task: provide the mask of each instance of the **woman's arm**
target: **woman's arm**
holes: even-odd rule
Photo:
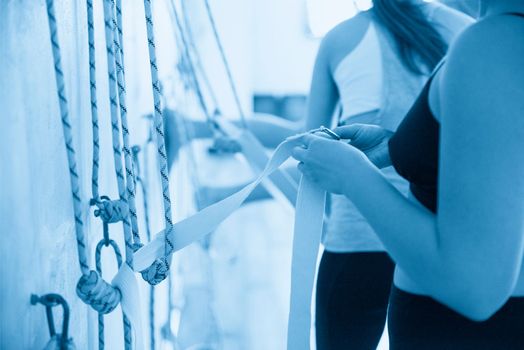
[[[429,214],[404,202],[406,228],[413,237],[403,243],[387,234],[388,228],[380,227],[389,243],[391,252],[395,252],[400,266],[437,299],[473,319],[486,319],[502,306],[512,293],[519,276],[523,253],[524,238],[524,158],[522,154],[524,147],[524,87],[524,70],[518,58],[524,56],[524,43],[515,43],[515,39],[523,37],[523,30],[508,26],[507,17],[488,20],[467,31],[451,51],[439,83],[441,132],[438,216],[431,220]],[[393,195],[389,195],[384,207],[394,207]],[[377,222],[381,220],[378,216],[372,219]],[[388,225],[395,224],[390,219]]]
[[[337,87],[333,79],[332,70],[330,66],[330,55],[333,48],[332,42],[335,38],[331,37],[334,35],[332,31],[323,39],[317,55],[313,72],[309,96],[308,99],[307,114],[304,131],[314,129],[322,125],[330,127],[334,111],[339,98]]]
[[[300,169],[328,190],[345,193],[353,201],[368,220],[395,261],[413,280],[431,296],[460,313],[474,320],[485,320],[502,306],[512,293],[518,277],[523,256],[524,236],[524,126],[524,87],[524,68],[516,59],[524,56],[524,42],[516,43],[514,38],[523,37],[522,31],[503,23],[490,23],[496,20],[471,27],[459,40],[451,52],[440,83],[441,109],[441,157],[439,187],[439,217],[403,198],[361,152],[344,143],[326,140],[308,134],[307,149],[295,149],[295,157],[304,163]],[[343,176],[348,180],[341,185],[338,179]]]

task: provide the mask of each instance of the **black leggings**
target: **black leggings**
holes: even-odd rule
[[[475,322],[468,319],[430,298],[405,292],[393,286],[391,296],[388,323],[390,350],[520,350],[524,349],[524,297],[512,298],[494,315],[485,322]]]
[[[385,252],[345,253],[333,253],[324,251],[320,265],[317,282],[316,309],[316,341],[318,350],[372,350],[376,349],[384,329],[387,312],[388,302],[394,269],[394,263]]]

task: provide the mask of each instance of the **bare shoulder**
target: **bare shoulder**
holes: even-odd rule
[[[503,89],[513,86],[521,86],[524,79],[524,67],[522,60],[524,53],[524,19],[514,16],[500,15],[488,18],[472,25],[465,30],[451,46],[447,60],[443,80],[455,84],[463,85],[478,93],[484,92],[489,93],[488,89],[481,89],[481,87],[487,85],[492,88]]]
[[[328,32],[323,39],[319,51],[319,56],[323,56],[327,60],[330,67],[333,68],[339,63],[341,59],[351,53],[358,45],[363,38],[371,22],[371,15],[368,11],[364,11],[352,18],[342,22]]]
[[[470,26],[459,35],[451,47],[449,52],[448,61],[448,66],[455,64],[463,65],[468,64],[484,64],[495,65],[499,68],[506,69],[518,69],[523,67],[521,59],[524,52],[524,20],[520,17],[508,15],[500,15],[482,20]]]
[[[524,56],[524,20],[514,16],[500,15],[482,20],[466,29],[452,45],[440,80],[439,87],[443,117],[452,117],[458,122],[462,115],[466,119],[462,122],[469,123],[473,114],[477,119],[482,119],[487,123],[516,123],[515,117],[524,107],[524,66],[521,61]]]

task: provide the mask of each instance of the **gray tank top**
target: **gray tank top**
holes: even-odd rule
[[[428,77],[427,75],[417,75],[411,72],[402,62],[396,52],[395,42],[388,31],[377,21],[373,19],[379,43],[383,76],[382,80],[381,103],[378,113],[357,115],[344,120],[343,125],[358,123],[379,125],[392,131],[396,129],[418,95]],[[336,195],[330,195],[329,204],[329,213],[326,220],[323,241],[326,250],[336,252],[380,251],[385,249],[371,227],[352,202],[344,196]],[[409,184],[396,173],[392,166],[382,170],[386,178],[398,189],[407,196]]]

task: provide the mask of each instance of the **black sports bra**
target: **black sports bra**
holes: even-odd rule
[[[410,189],[413,195],[426,207],[436,213],[437,207],[438,173],[439,161],[439,147],[440,125],[431,111],[429,105],[429,91],[433,76],[428,81],[412,107],[389,142],[389,152],[392,163],[399,174],[410,182]],[[522,13],[509,13],[508,15],[524,17]]]

